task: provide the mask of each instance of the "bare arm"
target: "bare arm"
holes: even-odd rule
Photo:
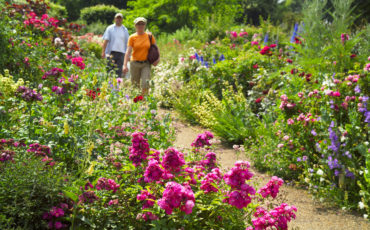
[[[108,42],[108,40],[104,40],[102,48],[102,55],[101,53],[102,58],[105,58],[105,52]]]

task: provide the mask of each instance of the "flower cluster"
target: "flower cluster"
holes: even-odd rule
[[[282,179],[275,176],[273,176],[269,182],[262,188],[257,192],[264,198],[268,197],[270,194],[272,198],[276,198],[276,197],[279,192],[280,185],[281,186],[282,186],[284,182]]]
[[[1,150],[0,148],[0,162],[11,161],[13,160],[13,156],[15,155],[15,152],[11,150]]]
[[[292,217],[294,220],[296,217],[295,213],[293,212],[297,212],[297,208],[294,206],[290,206],[286,203],[282,203],[281,205],[268,212],[268,211],[260,207],[259,207],[254,215],[257,219],[252,219],[252,221],[254,228],[250,227],[249,227],[245,230],[251,230],[278,229],[284,230],[288,229],[287,223],[291,221]]]
[[[36,156],[43,156],[45,157],[50,155],[51,151],[50,152],[50,147],[43,145],[37,144],[39,143],[29,144],[29,149],[27,149],[27,152],[31,152],[35,153]]]
[[[281,98],[281,103],[279,107],[282,111],[283,110],[286,108],[291,109],[295,107],[296,105],[297,104],[288,102],[288,97],[284,94],[285,95],[281,95],[280,100]]]
[[[56,76],[56,77],[55,81],[57,78],[60,74],[60,73],[64,72],[64,70],[59,68],[55,68],[57,67],[53,68],[45,73],[42,77],[43,80],[45,80],[50,76]]]
[[[202,165],[206,166],[211,169],[216,167],[216,154],[214,152],[210,152],[208,153],[207,153],[205,157],[206,159],[202,161]]]
[[[88,190],[90,191],[85,191],[80,195],[79,196],[79,201],[80,205],[82,203],[92,203],[97,200],[99,199],[96,195],[94,191],[92,191]]]
[[[211,143],[208,141],[210,140],[214,137],[212,133],[208,131],[204,132],[206,133],[200,134],[199,134],[192,144],[191,145],[191,146],[199,148],[201,148],[205,146],[211,146]]]
[[[144,138],[144,133],[138,132],[136,132],[132,134],[132,145],[129,149],[130,153],[129,159],[131,160],[136,167],[140,165],[142,161],[147,159],[150,149],[149,146],[147,139]]]
[[[214,186],[215,184],[219,184],[222,179],[222,175],[220,169],[218,168],[214,168],[211,172],[207,174],[201,182],[201,184],[200,189],[204,190],[205,195],[206,194],[212,192],[217,192],[218,190],[219,189]]]
[[[96,185],[96,189],[99,190],[112,190],[114,194],[120,186],[120,185],[115,182],[114,180],[105,178],[99,178]]]
[[[272,55],[272,53],[271,49],[276,47],[278,45],[274,44],[269,45],[271,46],[266,46],[263,48],[262,49],[260,52],[261,55],[265,55],[270,56]]]
[[[169,182],[166,184],[166,188],[163,193],[163,197],[156,202],[158,203],[159,207],[165,210],[166,214],[170,215],[173,211],[173,209],[178,208],[187,214],[191,214],[193,208],[195,204],[195,201],[194,194],[189,185],[185,185],[183,186],[175,182]]]
[[[43,214],[43,219],[49,221],[48,224],[48,228],[51,229],[58,229],[67,228],[68,226],[67,224],[63,224],[62,222],[57,220],[58,218],[62,218],[64,217],[66,213],[65,213],[69,208],[68,204],[64,203],[60,203],[59,207],[54,206],[50,211]]]
[[[169,148],[165,151],[162,162],[162,166],[168,171],[171,172],[179,172],[182,166],[185,165],[185,162],[183,153],[180,152],[174,148]]]
[[[146,201],[143,204],[142,209],[146,209],[154,206],[156,198],[156,197],[147,190],[142,190],[140,194],[137,195],[137,200],[142,201]]]
[[[96,91],[91,89],[86,89],[86,95],[92,99],[90,100],[95,100],[96,96],[100,96],[100,88],[97,88]]]
[[[39,19],[36,14],[34,12],[30,12],[27,16],[27,19],[23,22],[25,26],[31,26],[31,25],[35,28],[39,29],[40,31],[44,31],[46,27],[47,28],[50,27],[55,27],[55,29],[58,25],[59,20],[56,19],[52,17],[50,17],[46,14],[42,15],[41,19],[40,17]]]
[[[228,203],[240,209],[241,209],[247,206],[251,201],[250,193],[251,195],[255,195],[255,189],[244,182],[252,178],[253,174],[249,170],[250,166],[249,162],[245,161],[237,161],[234,166],[230,171],[225,174],[223,178],[226,184],[230,185],[232,190],[227,194],[227,198],[223,201]]]
[[[85,64],[83,58],[81,57],[75,57],[71,59],[72,63],[73,64],[80,68],[82,71],[85,67]]]
[[[137,96],[132,100],[136,103],[140,101],[143,101],[144,99],[145,98],[141,95]]]
[[[42,101],[43,99],[42,95],[31,89],[24,86],[19,86],[16,92],[16,95],[20,96],[22,99],[28,102],[38,101]]]
[[[153,159],[150,159],[147,167],[144,174],[144,182],[149,183],[159,181],[161,180],[164,173],[164,171],[161,167],[157,160]]]

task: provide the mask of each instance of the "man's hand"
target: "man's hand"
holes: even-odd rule
[[[105,52],[102,52],[101,56],[104,60],[105,56]]]

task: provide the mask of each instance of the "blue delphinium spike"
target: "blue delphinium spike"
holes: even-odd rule
[[[264,43],[267,43],[268,41],[268,39],[269,37],[267,32],[264,38]]]
[[[213,58],[213,64],[216,64],[216,60],[217,59]]]
[[[209,68],[209,65],[207,61],[205,61],[204,64],[206,68]]]
[[[225,60],[225,58],[223,54],[221,54],[221,56],[219,58],[220,62],[221,61]]]
[[[196,53],[195,52],[195,57],[198,62],[200,61],[199,55]]]

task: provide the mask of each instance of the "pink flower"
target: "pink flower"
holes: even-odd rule
[[[302,98],[303,97],[303,93],[301,92],[299,92],[298,95],[298,97]]]
[[[234,31],[231,31],[230,33],[233,38],[237,38],[238,37],[238,33]]]
[[[341,95],[339,91],[335,91],[337,92],[333,92],[333,96],[337,97],[341,97],[339,96]]]
[[[157,203],[159,207],[165,210],[168,215],[172,214],[173,210],[177,208],[181,208],[179,209],[187,214],[191,214],[192,210],[195,201],[194,194],[189,185],[185,185],[183,186],[175,182],[169,182],[166,184],[166,188],[163,193],[163,198],[159,199]]]
[[[198,135],[196,139],[195,139],[191,145],[191,146],[195,147],[199,147],[201,148],[205,146],[211,146],[210,142],[208,141],[210,140],[214,137],[212,133],[208,131],[204,132],[206,133],[200,134]]]
[[[251,41],[251,44],[252,46],[260,44],[257,42],[259,41]]]
[[[281,143],[276,146],[279,148],[283,148],[284,146],[284,144],[281,144]]]
[[[183,153],[182,153],[177,150],[173,148],[170,148],[165,151],[163,159],[161,164],[162,164],[163,167],[170,172],[178,172],[180,171],[182,166],[185,165],[185,162]]]
[[[294,120],[290,118],[287,120],[288,125],[290,125],[294,124]]]
[[[282,186],[284,182],[282,179],[275,176],[273,176],[271,180],[262,188],[257,192],[260,194],[261,194],[263,198],[267,198],[270,194],[272,198],[276,198],[277,195],[279,191],[280,186]]]

